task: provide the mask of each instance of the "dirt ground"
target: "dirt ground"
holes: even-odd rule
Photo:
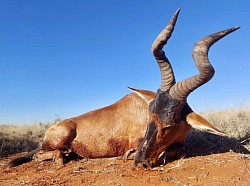
[[[141,185],[145,186],[158,185],[246,185],[250,185],[250,160],[249,155],[245,155],[232,152],[227,152],[225,153],[214,154],[203,156],[197,156],[176,160],[169,162],[164,166],[154,168],[150,170],[139,169],[132,166],[133,162],[132,160],[125,162],[116,158],[86,159],[71,160],[62,167],[57,169],[54,162],[50,161],[42,162],[38,162],[32,161],[16,167],[10,168],[4,168],[4,165],[12,158],[20,156],[20,154],[13,155],[9,157],[0,159],[0,185],[75,185],[102,185],[121,186]]]

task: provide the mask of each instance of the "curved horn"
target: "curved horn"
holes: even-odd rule
[[[210,63],[208,57],[208,52],[210,47],[216,42],[225,36],[236,30],[240,28],[241,27],[233,27],[213,34],[206,37],[205,37],[195,44],[195,46],[192,55],[199,71],[199,74],[190,78],[188,78],[175,84],[170,90],[170,95],[174,98],[180,101],[185,101],[188,95],[197,88],[209,81],[213,76],[215,71],[214,70],[214,69]]]
[[[161,84],[160,88],[162,91],[166,91],[170,89],[175,83],[175,79],[173,71],[170,63],[168,59],[165,55],[165,52],[162,50],[164,46],[167,42],[169,38],[170,38],[173,31],[180,9],[178,9],[168,24],[162,31],[155,40],[152,45],[152,52],[156,59],[158,63],[161,73]]]

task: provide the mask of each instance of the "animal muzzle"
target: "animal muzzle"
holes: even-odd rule
[[[135,167],[145,167],[145,168],[150,166],[150,167],[154,165],[154,162],[151,161],[150,158],[149,158],[153,151],[153,148],[155,145],[157,133],[157,127],[155,123],[154,122],[150,122],[147,127],[147,130],[144,139],[139,145],[139,147],[137,153],[136,152],[134,163]]]
[[[153,166],[152,162],[151,164],[148,158],[146,159],[137,159],[139,158],[135,159],[134,164],[135,167],[141,168],[145,168],[152,167]]]

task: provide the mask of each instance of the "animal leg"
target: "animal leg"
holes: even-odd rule
[[[6,166],[8,167],[12,167],[20,165],[27,162],[31,161],[33,156],[35,155],[33,154],[35,154],[41,149],[40,147],[36,149],[31,151],[31,152],[28,153],[23,156],[16,158],[10,161]]]
[[[120,158],[125,161],[128,160],[133,160],[134,158],[134,157],[136,150],[134,149],[129,149],[129,150],[125,152],[123,156]]]
[[[44,151],[42,150],[36,153],[33,157],[34,160],[37,161],[53,160],[54,160],[58,168],[59,167],[63,165],[63,152],[62,154],[61,150],[57,149],[58,150],[50,151]]]

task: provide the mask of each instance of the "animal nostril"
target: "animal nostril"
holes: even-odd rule
[[[134,162],[134,166],[138,168],[147,168],[151,167],[151,164],[148,159],[144,160],[138,160]]]
[[[150,162],[144,162],[143,165],[144,168],[150,168],[151,166],[152,165],[148,163]]]
[[[140,168],[144,167],[143,163],[141,162],[135,162],[134,165],[135,167]]]

